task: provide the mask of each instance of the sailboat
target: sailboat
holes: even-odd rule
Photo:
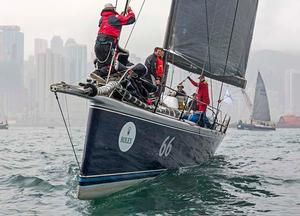
[[[240,120],[237,125],[237,129],[248,130],[276,130],[276,128],[275,123],[271,122],[270,110],[266,88],[260,72],[258,72],[258,74],[256,84],[254,101],[252,113],[250,121],[250,123],[245,123]]]
[[[0,129],[8,129],[9,127],[8,122],[6,119],[5,121],[1,121],[0,124]]]
[[[211,158],[222,141],[226,133],[230,118],[221,114],[219,107],[209,107],[212,113],[212,128],[202,127],[181,117],[189,112],[170,107],[159,101],[152,105],[147,104],[133,95],[120,83],[128,78],[126,70],[119,80],[107,80],[107,84],[103,86],[88,83],[77,85],[70,85],[63,82],[52,84],[50,88],[59,103],[58,93],[73,95],[91,101],[83,154],[81,165],[77,160],[80,171],[78,179],[78,198],[83,200],[98,198],[121,190],[144,180],[152,179],[167,170],[197,166]],[[165,55],[164,59],[165,65],[164,77],[167,77],[168,65],[172,64],[180,68],[195,74],[200,74],[204,73],[206,77],[242,88],[246,85],[245,75],[256,15],[258,0],[241,1],[237,0],[222,1],[218,0],[173,0],[171,6],[164,44]],[[165,91],[168,87],[164,79],[159,98],[163,97]],[[113,97],[116,92],[122,97],[117,98]]]
[[[0,110],[0,129],[8,129],[9,127],[8,122],[6,116],[5,116],[3,111],[2,110],[1,108]]]

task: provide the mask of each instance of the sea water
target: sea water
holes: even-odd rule
[[[291,215],[300,215],[300,129],[278,129],[277,131],[265,132],[239,131],[235,129],[229,129],[228,134],[219,148],[214,158],[199,167],[171,172],[167,172],[153,180],[142,183],[110,196],[101,199],[90,201],[81,201],[76,198],[77,175],[78,170],[68,138],[64,128],[56,128],[52,129],[44,128],[12,127],[8,130],[0,130],[0,215],[135,215],[139,216],[146,215],[266,215],[274,216]],[[81,158],[85,133],[85,128],[72,128],[71,133],[79,158]]]

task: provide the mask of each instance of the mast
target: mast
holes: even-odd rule
[[[172,0],[171,6],[168,19],[167,26],[165,34],[163,47],[164,49],[168,49],[170,40],[170,35],[171,25],[173,24],[174,14],[175,4],[175,0]]]
[[[169,16],[166,29],[164,41],[163,47],[166,51],[167,50],[170,48],[170,44],[171,28],[173,26],[174,22],[174,15],[175,5],[175,0],[172,0],[171,6],[170,9]],[[162,81],[162,85],[163,87],[166,83],[166,82],[168,75],[169,67],[167,63],[168,56],[168,52],[165,52],[164,59],[165,64],[164,67],[164,78]],[[162,92],[164,92],[164,86],[162,89]]]
[[[166,50],[167,50],[170,48],[171,32],[172,27],[174,24],[174,13],[176,5],[175,0],[172,0],[172,1],[169,14],[167,25],[165,33],[163,48]],[[167,77],[168,77],[169,67],[167,63],[168,57],[168,52],[165,52],[164,59],[164,77],[162,81],[162,87],[163,85],[162,92],[164,92],[165,87],[164,87],[166,83]]]
[[[175,4],[175,0],[172,0],[172,1],[169,14],[166,30],[164,40],[163,48],[166,50],[170,49],[169,48],[170,42],[170,37],[171,27],[173,24]],[[155,107],[154,112],[155,113],[160,102],[161,96],[162,94],[165,90],[166,80],[167,82],[168,70],[169,68],[167,58],[168,60],[168,52],[165,52],[164,57],[164,74],[163,79],[161,82],[161,86],[159,94],[158,100]]]

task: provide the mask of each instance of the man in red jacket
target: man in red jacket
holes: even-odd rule
[[[98,69],[102,71],[107,71],[102,69],[105,67],[109,67],[112,60],[113,55],[113,51],[118,44],[119,37],[122,29],[122,26],[127,25],[133,24],[135,21],[135,15],[130,7],[127,8],[126,14],[122,13],[121,14],[117,13],[114,6],[110,3],[104,5],[105,6],[101,13],[101,18],[99,22],[99,27],[98,34],[94,49],[97,58],[96,61]],[[121,49],[122,48],[117,47],[117,52],[127,52]],[[126,67],[127,59],[125,63]]]
[[[164,55],[164,51],[162,48],[158,47],[157,46],[154,50],[154,53],[148,56],[145,62],[145,66],[146,66],[148,70],[148,74],[146,75],[146,79],[156,85],[160,85],[163,77],[164,75],[164,60],[163,62]]]
[[[205,77],[202,73],[200,77],[199,76],[200,82],[198,83],[196,82],[189,77],[188,78],[192,84],[196,87],[198,87],[197,90],[197,92],[195,98],[197,99],[197,103],[198,109],[202,114],[199,121],[200,126],[205,126],[209,128],[213,127],[212,126],[209,121],[206,115],[206,111],[207,107],[210,103],[209,93],[208,84],[205,80]]]
[[[196,87],[198,87],[196,95],[197,103],[199,111],[204,112],[206,112],[207,107],[210,103],[209,93],[208,84],[205,80],[205,76],[203,74],[199,77],[200,81],[199,83],[198,83],[193,80],[189,77],[188,78],[192,84]]]

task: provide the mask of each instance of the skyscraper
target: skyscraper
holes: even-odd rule
[[[300,98],[299,94],[300,90],[300,72],[293,71],[291,74],[291,93],[292,107],[292,111],[294,115],[300,116]]]
[[[23,78],[23,72],[24,50],[24,34],[20,30],[20,26],[0,26],[0,90],[8,99],[6,106],[6,110],[8,110],[13,113],[21,110],[22,108],[21,103],[20,105],[21,100],[16,100],[16,98],[22,98]]]
[[[85,79],[87,75],[87,49],[86,45],[82,45],[75,43],[77,42],[73,39],[68,39],[66,42],[64,49],[64,53],[67,60],[70,66],[70,76],[68,81],[72,83],[81,81]]]
[[[291,81],[292,76],[291,75],[292,71],[290,70],[286,70],[284,74],[284,101],[283,99],[284,105],[284,112],[287,114],[291,114],[292,112],[292,100],[291,95],[292,97],[291,91],[292,93],[291,85],[292,79]]]
[[[48,47],[48,42],[47,40],[38,38],[39,39],[35,39],[34,42],[34,55],[36,56],[41,53],[45,53]]]
[[[284,89],[285,95],[284,95],[285,111],[286,114],[300,115],[300,96],[299,98],[300,87],[299,82],[300,84],[300,72],[291,69],[285,72],[285,80],[284,85],[285,83]]]
[[[57,117],[57,108],[55,102],[55,98],[49,89],[50,84],[64,80],[65,68],[65,64],[64,59],[61,55],[54,53],[48,48],[45,53],[38,54],[35,58],[35,69],[37,72],[37,109],[39,112],[38,117],[39,115],[40,120],[44,120],[48,121]]]
[[[63,41],[61,37],[59,36],[54,36],[51,40],[50,45],[50,49],[51,47],[52,52],[58,54],[63,55]]]

